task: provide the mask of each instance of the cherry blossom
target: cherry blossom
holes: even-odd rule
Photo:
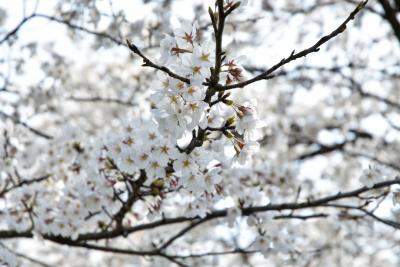
[[[344,56],[342,47],[332,39],[355,26],[361,29],[366,19],[357,17],[367,2],[353,6],[338,28],[323,35],[312,44],[278,59],[272,44],[281,49],[286,41],[277,37],[274,29],[286,24],[286,14],[306,13],[318,22],[327,16],[323,13],[315,19],[314,8],[294,9],[294,3],[263,3],[256,7],[247,1],[217,0],[204,9],[200,3],[189,20],[171,18],[169,12],[184,4],[165,1],[158,3],[141,3],[144,18],[130,23],[127,8],[115,10],[117,4],[110,1],[104,5],[93,1],[57,2],[54,17],[41,13],[41,6],[30,14],[30,5],[24,5],[24,18],[16,28],[3,32],[6,21],[5,12],[0,8],[0,47],[10,56],[0,58],[0,266],[21,266],[30,260],[40,265],[113,266],[239,266],[328,265],[339,261],[347,267],[356,256],[355,266],[397,266],[381,261],[380,251],[394,259],[399,217],[397,206],[400,201],[398,170],[398,107],[394,93],[396,73],[388,65],[398,53],[386,58],[386,52],[379,52],[386,61],[367,57],[368,45],[360,46],[360,53]],[[57,44],[42,45],[16,35],[35,17],[65,26],[69,29],[67,38],[95,50],[75,70],[73,56],[61,52]],[[355,30],[347,35],[346,44],[362,43],[369,36]],[[303,39],[315,38],[305,28],[292,38],[301,44]],[[383,69],[376,76],[362,73],[369,66]],[[389,52],[391,41],[385,28],[382,33]],[[377,81],[384,83],[385,90],[375,95]],[[374,2],[368,10],[383,12]],[[75,32],[94,36],[90,42]],[[272,31],[257,33],[261,24]],[[313,64],[316,57],[324,59],[321,66]],[[371,250],[380,252],[372,257],[366,257]],[[31,66],[26,60],[37,60],[37,66]],[[329,40],[328,52],[321,49]],[[321,32],[325,32],[325,23],[320,24]],[[257,18],[261,11],[269,16]],[[246,55],[236,57],[236,50]],[[29,257],[18,256],[26,252]]]

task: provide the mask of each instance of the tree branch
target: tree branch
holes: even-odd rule
[[[367,0],[359,3],[359,4],[350,14],[345,20],[342,24],[329,34],[323,37],[310,47],[303,50],[297,53],[293,50],[289,57],[283,59],[278,63],[273,66],[259,75],[252,78],[246,81],[230,85],[224,85],[226,86],[219,85],[217,89],[219,91],[223,91],[243,87],[250,84],[262,80],[274,78],[271,74],[286,64],[297,59],[305,56],[311,53],[317,52],[320,50],[320,46],[327,42],[331,39],[344,32],[346,28],[348,23],[355,18],[356,14],[360,12],[364,7],[367,4],[368,0]]]
[[[23,25],[36,16],[37,15],[33,14],[29,16],[22,19],[20,23],[12,30],[5,35],[0,41],[0,45],[5,42],[17,33]]]
[[[66,99],[78,102],[90,102],[105,103],[109,104],[113,103],[126,106],[134,106],[134,103],[129,102],[121,100],[122,99],[112,98],[93,97],[77,97],[71,96]]]
[[[185,222],[189,222],[200,219],[204,222],[210,220],[225,217],[229,214],[227,209],[226,209],[209,212],[205,218],[193,217],[186,217],[184,216],[172,218],[165,218],[149,223],[123,228],[117,228],[110,231],[106,231],[93,233],[80,234],[77,239],[73,241],[70,239],[58,236],[44,235],[43,238],[51,240],[56,240],[60,243],[70,243],[93,240],[91,241],[114,238],[119,236],[126,235],[145,230],[152,229],[173,224]],[[342,199],[358,197],[365,192],[392,186],[390,185],[400,184],[400,177],[396,177],[395,179],[377,183],[372,188],[364,187],[350,191],[344,192],[340,192],[336,194],[314,200],[310,200],[303,202],[298,202],[275,204],[270,204],[263,206],[253,206],[242,208],[242,215],[247,216],[256,213],[270,211],[297,210],[317,207]],[[34,235],[30,232],[18,232],[11,230],[4,231],[0,231],[0,238],[32,237]]]

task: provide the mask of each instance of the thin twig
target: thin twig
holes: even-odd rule
[[[158,70],[162,71],[169,75],[171,77],[182,81],[188,84],[190,83],[190,80],[175,73],[167,67],[158,65],[156,64],[148,58],[142,53],[138,47],[128,40],[126,40],[128,46],[130,50],[139,56],[143,59],[143,66],[147,67],[151,67]]]

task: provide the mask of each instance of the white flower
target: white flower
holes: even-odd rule
[[[215,190],[215,185],[220,183],[222,181],[222,177],[219,175],[220,169],[221,168],[213,168],[205,174],[204,174],[203,178],[205,183],[205,190],[210,193],[214,192]]]
[[[137,151],[134,156],[134,162],[136,162],[138,168],[140,169],[144,169],[149,166],[151,159],[150,155],[151,155],[150,151],[144,148],[142,149]]]
[[[167,35],[166,34],[165,38],[160,41],[160,48],[161,54],[160,61],[162,65],[171,63],[171,62],[176,60],[174,55],[171,51],[174,46],[176,46],[176,41],[174,37]]]
[[[162,165],[161,163],[156,160],[151,160],[146,169],[146,173],[148,177],[153,178],[163,178],[166,176],[165,165]]]
[[[144,149],[148,150],[153,146],[155,145],[158,140],[159,136],[158,127],[155,123],[151,121],[147,121],[147,122],[142,125],[141,125],[138,137],[141,141],[141,149],[144,150]]]
[[[121,156],[117,162],[117,165],[120,171],[132,174],[137,171],[139,170],[135,161],[135,154],[139,152],[131,148],[129,149],[125,148],[122,153]]]
[[[210,153],[208,152],[211,152],[207,150],[203,147],[196,147],[190,154],[191,156],[196,162],[199,166],[200,168],[205,169],[209,166],[208,165],[213,159]]]
[[[215,46],[211,41],[207,40],[202,43],[201,46],[196,44],[194,45],[193,52],[191,56],[191,60],[193,61],[194,65],[197,65],[208,69],[213,66],[214,66],[215,57],[214,46]]]
[[[381,166],[377,165],[370,165],[368,169],[364,170],[362,174],[359,179],[361,183],[365,186],[369,188],[371,188],[377,183],[385,179],[386,177],[386,173],[385,169]]]
[[[174,160],[173,167],[176,172],[180,172],[182,175],[183,176],[188,176],[192,174],[197,173],[198,169],[198,166],[193,158],[189,155],[185,153],[181,153],[181,155],[180,153],[175,161]]]
[[[207,208],[207,204],[204,200],[203,198],[197,198],[192,202],[190,203],[185,212],[185,216],[190,218],[199,216],[200,218],[204,218],[207,214],[208,209]]]
[[[187,190],[191,192],[195,195],[198,195],[204,192],[205,187],[205,183],[204,179],[201,176],[192,174],[190,175],[186,175],[182,176],[180,180],[182,184]]]
[[[267,257],[266,253],[270,250],[271,246],[271,242],[267,236],[263,235],[259,235],[256,239],[253,244],[254,249],[261,252],[265,258]]]
[[[165,112],[172,115],[180,112],[182,109],[184,105],[184,101],[181,96],[173,94],[169,95],[168,94],[165,98],[164,97],[160,103],[156,103],[157,107],[164,112]]]
[[[122,137],[121,141],[123,144],[122,149],[124,149],[128,147],[130,148],[134,148],[136,146],[140,146],[141,144],[141,140],[138,140],[138,139],[135,135],[126,133],[126,134],[124,133]]]
[[[205,79],[210,77],[211,73],[210,72],[210,67],[204,66],[203,67],[204,63],[200,61],[198,57],[202,56],[201,55],[197,56],[194,56],[191,52],[190,54],[186,54],[182,56],[182,65],[179,66],[178,69],[179,72],[190,78],[192,84],[196,85],[201,86]]]
[[[223,113],[222,115],[219,109],[218,111],[218,104],[216,105],[214,105],[208,113],[207,118],[204,123],[204,125],[201,125],[201,129],[202,127],[203,129],[207,127],[218,128],[222,127],[225,120]]]
[[[107,149],[107,152],[110,157],[115,160],[119,159],[122,155],[122,150],[123,152],[122,146],[123,148],[123,142],[122,144],[120,136],[109,136],[105,141],[105,145]]]
[[[170,159],[176,159],[179,154],[179,150],[168,140],[163,139],[165,140],[162,140],[156,145],[152,151],[152,155],[153,159],[157,160],[161,164],[165,166],[167,165]]]
[[[174,96],[182,95],[182,94],[185,90],[187,86],[183,81],[175,79],[172,79],[170,82],[170,86],[169,95]],[[171,98],[170,97],[170,101],[173,100],[174,100],[175,103],[175,99]]]
[[[196,101],[203,100],[205,97],[205,92],[204,88],[200,86],[190,85],[185,88],[182,94],[182,97],[187,101]]]
[[[178,46],[186,49],[190,49],[193,47],[196,37],[197,32],[196,28],[196,24],[193,24],[188,21],[182,20],[181,23],[180,27],[176,28],[173,32]]]
[[[240,215],[241,217],[242,212],[238,207],[234,206],[235,207],[228,208],[227,211],[227,215],[226,219],[230,228],[233,227],[236,222],[236,220]]]
[[[237,160],[241,165],[245,164],[252,154],[256,153],[259,149],[259,143],[255,142],[248,142],[250,143],[245,143],[240,150],[238,155],[237,156]]]
[[[238,120],[236,124],[236,130],[239,134],[243,134],[245,131],[255,129],[257,124],[257,120],[258,120],[256,113],[255,108],[250,106],[241,106],[237,109],[239,109],[238,118]]]
[[[172,82],[172,78],[171,78],[164,73],[162,72],[157,72],[157,79],[153,82],[152,86],[152,90],[157,91],[162,91],[164,92],[171,88]]]
[[[202,101],[195,101],[187,103],[183,111],[183,114],[188,117],[188,121],[190,121],[187,126],[187,130],[191,130],[195,128],[199,123],[199,122],[205,118],[205,111],[208,106],[208,104]]]
[[[64,237],[68,237],[72,235],[73,231],[73,230],[66,220],[65,219],[66,218],[58,218],[48,226],[50,228],[53,235],[60,235]]]
[[[225,169],[229,169],[232,164],[232,159],[233,161],[234,156],[232,156],[234,152],[234,148],[232,144],[228,139],[224,138],[212,142],[211,147],[211,148],[213,152],[213,159],[217,160],[221,166],[221,167]],[[232,151],[232,153],[228,152]]]
[[[164,135],[169,135],[173,137],[178,139],[182,136],[186,129],[187,121],[186,122],[186,117],[181,114],[175,114],[171,115],[164,111],[166,110],[153,109],[152,112],[153,116],[154,116],[158,123],[158,128],[160,132]]]
[[[122,125],[123,129],[123,131],[126,135],[130,136],[134,136],[134,135],[138,129],[138,128],[140,125],[140,121],[136,120],[125,120],[127,121],[123,121]]]

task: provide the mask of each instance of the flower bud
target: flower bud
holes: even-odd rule
[[[228,131],[224,130],[223,133],[228,139],[231,139],[235,136],[229,131]]]
[[[233,117],[229,117],[226,122],[225,125],[226,127],[229,126],[233,125],[235,122],[235,116],[231,116]]]
[[[241,105],[238,109],[242,112],[244,116],[249,115],[253,115],[254,111],[251,107],[242,106]]]
[[[235,102],[231,100],[224,99],[222,102],[227,105],[230,106]]]
[[[153,188],[153,187],[161,189],[164,187],[164,180],[160,178],[158,178],[151,183],[151,187]]]
[[[223,97],[225,99],[227,99],[231,94],[231,92],[226,93]]]

